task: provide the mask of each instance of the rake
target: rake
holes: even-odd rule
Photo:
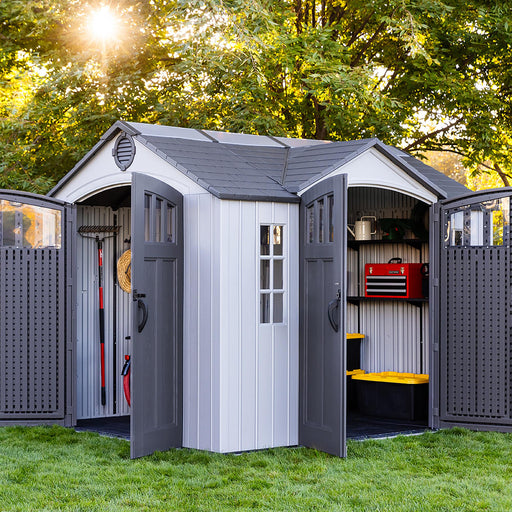
[[[79,227],[78,232],[83,238],[91,238],[96,240],[98,257],[98,269],[99,301],[99,334],[101,361],[101,405],[105,407],[106,403],[105,370],[105,323],[104,310],[103,287],[103,243],[105,239],[115,237],[119,230],[120,226],[86,226]],[[103,235],[110,234],[107,236]]]

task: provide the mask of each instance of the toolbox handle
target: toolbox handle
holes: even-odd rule
[[[397,263],[397,264],[401,264],[402,262],[402,258],[398,257],[394,257],[396,258],[391,258],[388,262],[388,264]]]

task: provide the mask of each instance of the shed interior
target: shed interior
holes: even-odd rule
[[[347,332],[352,334],[347,338],[347,372],[362,370],[366,373],[395,372],[401,374],[428,374],[429,343],[428,298],[423,295],[405,298],[401,297],[367,297],[365,291],[365,267],[369,264],[386,264],[393,258],[400,258],[403,264],[428,263],[429,253],[428,237],[429,209],[427,204],[413,197],[386,189],[365,187],[348,188],[348,223],[354,232],[354,223],[364,217],[371,222],[371,240],[356,240],[353,233],[347,232]],[[405,431],[427,426],[428,384],[413,384],[381,382],[390,377],[376,378],[377,382],[356,380],[347,375],[347,431],[349,438],[400,431]],[[386,283],[380,285],[383,291],[374,293],[385,295],[394,295]],[[416,264],[414,271],[416,278],[423,280],[424,276],[417,276],[420,266]],[[386,271],[399,272],[404,266],[400,265]],[[379,273],[385,267],[372,267],[372,272]],[[415,402],[416,412],[410,411],[411,401]],[[353,332],[362,336],[353,336]]]
[[[84,226],[118,226],[118,231],[113,237],[111,233],[97,233],[100,239],[104,238],[103,245],[103,287],[105,326],[105,374],[106,404],[101,404],[101,355],[99,339],[99,276],[98,247],[95,234],[91,233],[92,238],[77,236],[77,404],[76,410],[78,426],[86,427],[92,425],[91,420],[103,419],[100,423],[93,423],[102,430],[123,433],[129,432],[129,422],[130,408],[124,395],[122,370],[125,362],[125,355],[131,355],[131,296],[119,286],[117,275],[117,263],[122,254],[130,248],[131,236],[131,186],[115,187],[89,197],[77,204],[77,228]]]

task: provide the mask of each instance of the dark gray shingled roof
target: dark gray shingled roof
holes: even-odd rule
[[[294,202],[299,202],[297,191],[312,183],[371,148],[377,149],[412,177],[440,198],[446,198],[467,193],[467,188],[399,149],[385,145],[377,139],[366,139],[357,141],[333,142],[302,139],[292,139],[209,131],[118,121],[109,129],[95,146],[57,185],[48,195],[53,195],[108,141],[122,132],[127,133],[220,199],[233,199]]]

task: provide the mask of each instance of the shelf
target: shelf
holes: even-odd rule
[[[395,302],[406,302],[415,306],[420,307],[424,303],[428,303],[428,298],[413,298],[391,297],[377,297],[355,296],[347,296],[347,301],[351,304],[358,305],[362,302],[390,301]]]
[[[381,239],[379,240],[347,240],[347,247],[354,249],[358,249],[360,246],[376,244],[378,245],[383,244],[406,244],[410,246],[419,250],[421,249],[422,244],[429,242],[427,240],[417,239],[409,239],[393,240]]]

